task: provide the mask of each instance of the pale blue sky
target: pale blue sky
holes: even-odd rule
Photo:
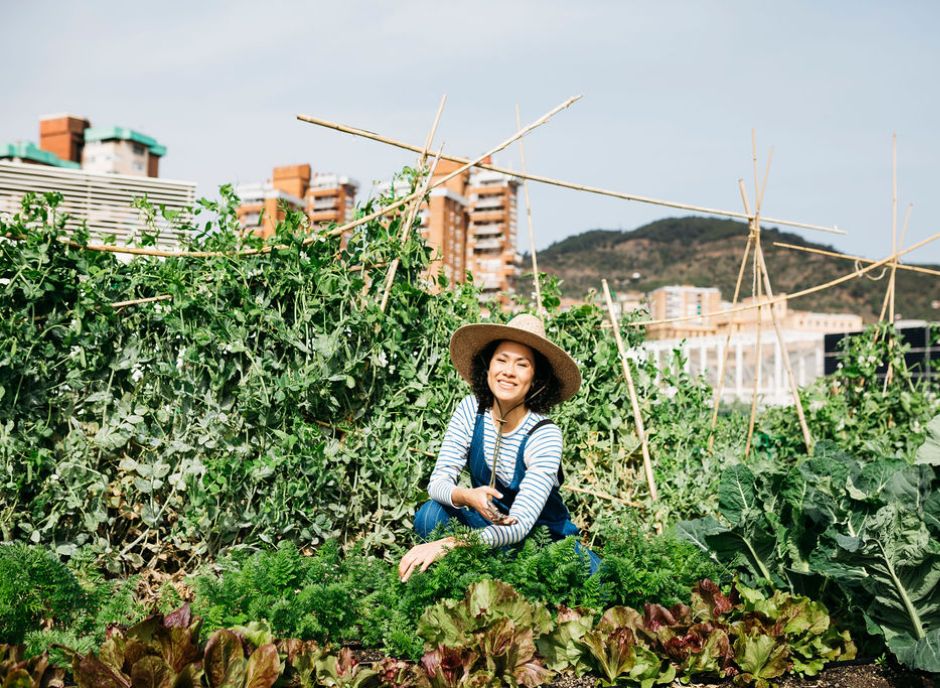
[[[637,194],[739,210],[738,176],[751,183],[750,130],[756,127],[761,155],[774,146],[774,159],[764,205],[766,215],[844,227],[848,238],[805,232],[805,236],[875,258],[890,248],[891,206],[890,133],[898,132],[900,216],[908,202],[914,204],[908,244],[940,231],[940,128],[937,123],[940,106],[940,4],[932,2],[512,2],[205,2],[117,3],[3,2],[0,6],[4,104],[0,112],[0,142],[38,138],[38,115],[66,111],[87,116],[96,125],[117,124],[142,131],[169,147],[160,175],[198,181],[200,193],[211,194],[219,183],[263,180],[275,165],[310,161],[315,170],[351,175],[364,185],[414,161],[414,155],[298,122],[294,115],[305,112],[422,144],[441,94],[449,95],[439,134],[449,152],[473,156],[514,132],[514,106],[519,102],[527,122],[575,93],[584,99],[527,138],[528,167],[533,172]],[[538,247],[594,227],[630,229],[677,212],[532,184],[531,189]],[[912,255],[911,261],[940,263],[939,242]],[[516,167],[519,153],[513,149],[498,156],[498,163]],[[520,249],[529,247],[520,214]]]

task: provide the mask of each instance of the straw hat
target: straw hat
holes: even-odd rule
[[[451,337],[450,346],[451,358],[458,372],[465,381],[471,382],[472,364],[474,357],[486,346],[494,341],[507,340],[523,344],[538,352],[547,359],[561,387],[561,401],[567,400],[577,392],[581,383],[581,375],[577,364],[566,352],[546,338],[544,325],[538,317],[528,314],[521,314],[514,317],[506,325],[488,324],[468,324],[457,329]]]

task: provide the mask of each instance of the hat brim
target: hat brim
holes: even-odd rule
[[[450,346],[451,359],[460,376],[465,380],[472,383],[472,363],[475,356],[491,342],[505,340],[516,342],[527,346],[540,353],[549,363],[560,384],[560,401],[565,401],[575,395],[580,387],[582,379],[578,365],[563,349],[541,336],[515,327],[493,324],[468,324],[457,329],[451,337]]]

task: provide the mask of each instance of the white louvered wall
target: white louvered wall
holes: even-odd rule
[[[7,220],[20,210],[20,202],[24,194],[30,191],[40,193],[55,191],[62,194],[63,199],[56,212],[68,215],[66,229],[75,230],[85,221],[93,240],[101,241],[108,236],[114,236],[117,245],[136,245],[136,240],[142,232],[154,233],[153,228],[148,228],[142,212],[133,207],[133,199],[145,196],[156,210],[157,245],[162,248],[176,248],[185,232],[173,228],[160,214],[159,207],[163,204],[169,211],[182,211],[174,224],[177,228],[191,225],[191,209],[195,200],[195,183],[139,176],[96,173],[39,165],[0,161],[0,214]]]

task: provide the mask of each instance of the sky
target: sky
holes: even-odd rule
[[[874,259],[890,254],[892,217],[891,136],[897,133],[898,226],[909,203],[913,205],[906,246],[940,231],[940,78],[939,4],[934,2],[798,2],[477,0],[473,2],[227,2],[73,3],[4,1],[0,5],[3,106],[0,110],[0,142],[38,139],[38,116],[62,111],[85,116],[96,126],[117,125],[139,130],[167,146],[160,176],[197,182],[199,195],[214,195],[219,184],[263,181],[275,166],[309,162],[315,172],[333,172],[357,179],[363,191],[416,159],[414,154],[297,121],[305,113],[422,145],[442,94],[448,96],[437,139],[449,153],[475,157],[514,133],[517,102],[527,123],[573,95],[583,99],[525,138],[529,172],[617,191],[740,211],[739,177],[753,194],[751,131],[755,130],[761,165],[774,150],[762,212],[769,216],[843,228],[847,237],[798,230],[805,237]],[[685,212],[530,183],[536,248],[593,228],[630,229]],[[940,240],[909,255],[909,262],[940,263]],[[517,147],[496,155],[496,163],[518,169]],[[519,249],[529,249],[523,211],[519,214]]]

